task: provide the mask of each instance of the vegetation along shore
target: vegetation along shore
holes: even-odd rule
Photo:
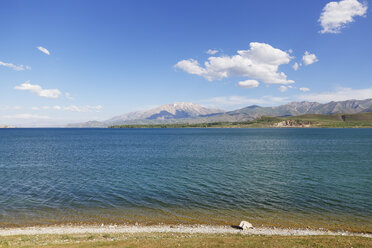
[[[309,114],[297,116],[285,117],[270,117],[266,116],[258,118],[252,121],[236,122],[222,122],[200,123],[185,123],[163,124],[144,124],[122,125],[118,125],[110,126],[110,128],[277,128],[288,127],[311,128],[372,128],[372,115],[371,111],[366,113],[348,114],[334,114],[330,115],[314,114]]]

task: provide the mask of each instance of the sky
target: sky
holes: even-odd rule
[[[27,126],[37,125],[42,126],[55,125],[92,120],[103,120],[132,111],[144,110],[163,104],[178,102],[193,102],[203,106],[231,110],[252,105],[275,106],[294,101],[312,101],[323,102],[372,98],[372,19],[367,0],[342,0],[338,1],[322,0],[262,0],[227,1],[218,0],[188,1],[161,0],[157,1],[85,0],[44,1],[34,0],[2,0],[0,4],[0,124]]]

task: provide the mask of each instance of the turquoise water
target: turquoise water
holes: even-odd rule
[[[244,218],[255,223],[312,226],[330,225],[357,228],[372,231],[372,129],[0,129],[0,226],[70,223],[192,223],[233,224]]]

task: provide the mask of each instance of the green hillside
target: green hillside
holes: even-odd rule
[[[187,123],[183,124],[176,124],[130,125],[122,125],[112,126],[109,128],[259,128],[282,127],[300,127],[323,128],[372,128],[372,111],[367,113],[349,114],[334,114],[330,115],[314,114],[307,114],[298,116],[282,117],[273,117],[263,116],[252,121],[238,122],[219,122],[203,123],[191,124]]]
[[[372,111],[367,113],[347,114],[337,114],[327,115],[313,114],[309,114],[298,116],[291,117],[290,119],[309,122],[312,127],[336,127],[347,128],[368,127],[372,127]],[[288,117],[284,118],[279,118],[283,120],[288,119]]]

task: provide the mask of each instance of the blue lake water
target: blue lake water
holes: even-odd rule
[[[372,129],[0,129],[0,226],[72,223],[190,223],[235,224],[244,219],[260,224],[291,226],[325,226],[355,229],[367,231],[372,231]]]

